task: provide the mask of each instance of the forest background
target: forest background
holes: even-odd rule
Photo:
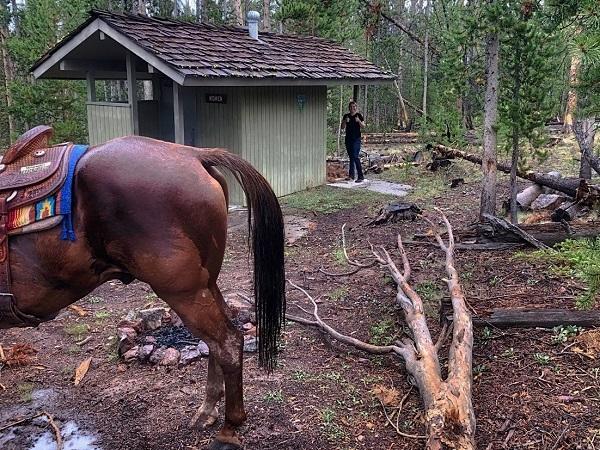
[[[56,128],[56,140],[87,141],[84,82],[33,79],[28,70],[36,60],[86,19],[90,9],[95,8],[219,24],[242,25],[247,10],[261,11],[263,31],[317,35],[337,42],[399,76],[393,85],[361,86],[358,100],[370,132],[418,129],[425,137],[460,147],[473,135],[481,139],[487,116],[489,132],[497,135],[498,149],[522,149],[514,157],[524,165],[531,156],[545,157],[539,149],[545,124],[552,120],[564,122],[567,133],[577,121],[594,119],[600,110],[600,10],[595,0],[510,0],[502,2],[489,0],[176,0],[0,0],[0,148],[4,148],[22,132],[38,124],[51,124]],[[352,95],[352,86],[335,86],[328,91],[328,151],[335,151],[338,122]],[[110,100],[117,100],[127,93],[123,83],[107,80],[105,90]]]

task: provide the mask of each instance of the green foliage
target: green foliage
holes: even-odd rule
[[[533,356],[534,361],[538,364],[543,366],[549,364],[551,360],[550,356],[544,353],[535,353]]]
[[[65,333],[74,338],[74,340],[79,341],[83,339],[88,333],[90,328],[89,325],[81,323],[73,323],[75,324],[66,325],[64,328]]]
[[[264,400],[268,402],[277,403],[282,403],[284,400],[283,394],[281,389],[276,389],[278,390],[272,390],[267,392],[264,396]]]
[[[574,277],[584,282],[587,288],[585,293],[579,296],[576,302],[577,307],[583,309],[589,309],[595,304],[596,298],[600,290],[600,238],[593,239],[571,240],[564,241],[555,246],[555,250],[541,250],[527,254],[521,253],[514,256],[518,258],[549,263],[552,270],[562,275]]]
[[[370,331],[371,338],[370,339],[370,343],[377,345],[389,345],[394,342],[396,335],[394,328],[395,328],[395,324],[393,320],[389,318],[381,320],[377,323],[371,326]]]
[[[552,344],[563,344],[567,342],[570,338],[574,337],[581,332],[583,328],[573,325],[569,325],[565,326],[561,325],[553,328],[554,333],[552,337]]]
[[[273,19],[283,22],[285,31],[300,34],[314,35],[341,42],[358,37],[361,33],[360,24],[355,14],[358,9],[358,0],[281,0],[280,5]]]

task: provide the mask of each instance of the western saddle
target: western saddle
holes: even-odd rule
[[[50,147],[49,142],[53,134],[53,128],[41,125],[27,131],[5,152],[0,161],[0,321],[15,326],[28,326],[40,324],[40,319],[18,312],[11,291],[11,281],[8,239],[9,235],[38,231],[55,226],[61,221],[61,216],[54,216],[39,223],[18,228],[9,227],[10,214],[28,206],[35,208],[36,203],[58,192],[64,183],[68,173],[69,159],[73,145],[69,143]]]

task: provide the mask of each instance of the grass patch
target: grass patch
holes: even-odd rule
[[[395,325],[394,321],[390,318],[386,318],[371,326],[370,331],[371,336],[370,343],[377,345],[389,345],[393,343],[396,337],[396,333],[394,329]]]
[[[329,299],[335,302],[341,300],[347,296],[349,291],[347,287],[343,286],[341,286],[332,291],[328,294]]]
[[[283,399],[283,394],[281,390],[279,389],[277,390],[268,391],[265,395],[264,398],[265,401],[275,403],[282,403],[284,398]]]
[[[34,383],[26,382],[22,382],[24,383],[19,383],[17,386],[17,390],[19,394],[19,396],[22,402],[29,402],[32,400],[32,396],[33,392],[35,386]]]
[[[78,341],[82,340],[88,333],[90,327],[86,324],[77,323],[71,324],[64,327],[64,332]]]
[[[566,276],[580,280],[586,285],[587,290],[576,299],[576,307],[580,309],[589,309],[593,307],[600,289],[600,237],[595,239],[567,240],[556,245],[553,250],[540,250],[528,253],[522,252],[515,253],[515,258],[523,260],[548,264],[551,272],[561,276]]]
[[[327,214],[354,207],[366,203],[372,204],[384,203],[396,197],[378,193],[360,188],[353,189],[337,188],[329,186],[321,186],[319,187],[299,192],[281,198],[281,203],[291,208],[306,210]]]
[[[415,286],[415,290],[420,297],[423,301],[425,313],[428,317],[437,317],[439,310],[440,304],[442,297],[442,293],[440,289],[434,282],[430,281],[423,281]]]
[[[98,321],[102,321],[111,317],[111,313],[107,311],[101,310],[96,312],[95,312],[94,316]]]
[[[345,437],[345,433],[343,429],[336,423],[336,412],[331,408],[327,407],[321,410],[321,420],[322,424],[321,427],[327,439],[331,441],[337,441]]]

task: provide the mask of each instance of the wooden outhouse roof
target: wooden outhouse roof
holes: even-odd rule
[[[64,39],[37,62],[32,69],[36,77],[48,76],[47,71],[77,45],[85,43],[81,37],[90,38],[95,27],[99,32],[109,32],[110,37],[181,84],[205,84],[208,80],[238,79],[242,84],[247,81],[297,82],[311,84],[327,84],[333,82],[344,82],[350,84],[364,84],[393,81],[395,75],[378,67],[374,64],[336,43],[315,37],[260,32],[258,40],[250,37],[246,28],[185,22],[176,20],[93,10],[90,19]]]

